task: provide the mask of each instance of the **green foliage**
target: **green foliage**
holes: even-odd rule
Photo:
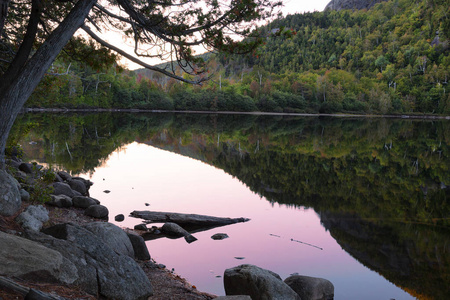
[[[55,178],[55,174],[52,170],[48,169],[39,169],[34,161],[33,165],[33,169],[34,179],[33,184],[30,188],[30,202],[38,203],[42,204],[51,201],[51,194],[54,190],[50,184],[54,182]]]
[[[444,0],[429,6],[427,1],[398,0],[379,3],[370,10],[340,11],[330,11],[288,15],[258,29],[264,42],[257,52],[250,55],[209,54],[201,56],[212,73],[210,81],[201,87],[183,84],[151,70],[117,73],[117,67],[110,64],[103,64],[104,68],[98,68],[87,63],[73,62],[68,74],[60,76],[47,75],[29,102],[28,106],[61,107],[76,107],[135,108],[155,110],[242,111],[331,113],[342,112],[385,114],[420,113],[448,114],[450,105],[448,99],[448,83],[450,64],[447,6]],[[62,56],[53,66],[60,73],[68,69],[68,59]],[[179,67],[174,71],[185,79],[193,79]]]

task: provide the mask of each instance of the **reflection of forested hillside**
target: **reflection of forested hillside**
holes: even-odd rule
[[[331,234],[345,251],[369,268],[377,272],[393,283],[405,290],[412,295],[420,299],[446,299],[450,293],[450,287],[448,283],[450,279],[450,261],[448,256],[449,246],[449,229],[436,226],[430,226],[419,224],[407,223],[396,220],[384,219],[363,219],[358,216],[358,212],[348,214],[340,213],[321,212],[320,215],[322,224]]]
[[[313,207],[321,216],[323,224],[346,251],[363,263],[412,294],[439,299],[450,292],[446,284],[450,281],[450,218],[450,156],[450,122],[377,119],[306,118],[273,116],[162,114],[153,115],[101,114],[63,116],[44,114],[23,116],[13,135],[21,139],[27,151],[36,146],[27,144],[32,140],[39,143],[39,152],[33,152],[40,161],[47,161],[76,172],[92,170],[102,163],[117,148],[135,140],[199,159],[224,170],[270,201],[291,205]]]

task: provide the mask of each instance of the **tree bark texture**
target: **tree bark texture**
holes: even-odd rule
[[[7,16],[8,9],[10,1],[11,0],[0,0],[0,40],[1,38],[4,26],[5,21]]]
[[[48,38],[28,61],[24,65],[8,85],[2,85],[0,89],[0,165],[4,165],[4,153],[7,139],[11,128],[18,114],[23,106],[43,77],[45,73],[51,65],[54,60],[76,31],[84,22],[90,11],[97,0],[79,0],[68,15],[52,33]],[[3,82],[5,78],[1,78]]]

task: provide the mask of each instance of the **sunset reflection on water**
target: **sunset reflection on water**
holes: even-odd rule
[[[91,196],[100,200],[110,210],[110,221],[122,227],[132,227],[142,221],[127,216],[134,210],[147,210],[202,214],[223,217],[243,217],[252,219],[248,222],[217,228],[194,234],[198,241],[188,245],[184,239],[171,239],[163,238],[146,242],[152,258],[153,258],[197,286],[199,290],[223,296],[223,273],[225,269],[242,264],[254,264],[278,273],[283,279],[294,273],[310,276],[326,278],[335,285],[335,299],[412,299],[412,297],[354,259],[341,248],[320,223],[320,217],[313,209],[293,207],[270,202],[249,190],[245,185],[222,170],[196,160],[143,144],[134,142],[111,154],[104,165],[96,169],[90,179],[95,183],[90,190]],[[228,239],[216,241],[209,238],[214,234],[223,232],[229,235]],[[125,214],[125,222],[113,222],[116,214]],[[111,190],[108,194],[103,190]],[[234,257],[245,258],[239,260]]]

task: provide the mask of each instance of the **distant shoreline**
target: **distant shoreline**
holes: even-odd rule
[[[307,113],[288,113],[266,112],[246,112],[224,111],[190,111],[168,110],[157,110],[135,109],[129,109],[113,108],[109,109],[101,108],[23,108],[21,113],[34,112],[59,112],[63,113],[74,112],[90,113],[105,112],[115,112],[138,113],[175,113],[198,114],[224,114],[247,115],[256,115],[279,116],[288,116],[311,117],[330,117],[353,118],[385,118],[408,119],[430,119],[432,120],[437,119],[450,120],[450,116],[436,115],[429,115],[425,114],[421,115],[417,114],[417,115],[400,114],[396,115],[360,114],[338,113],[334,114],[319,113],[317,114]]]

